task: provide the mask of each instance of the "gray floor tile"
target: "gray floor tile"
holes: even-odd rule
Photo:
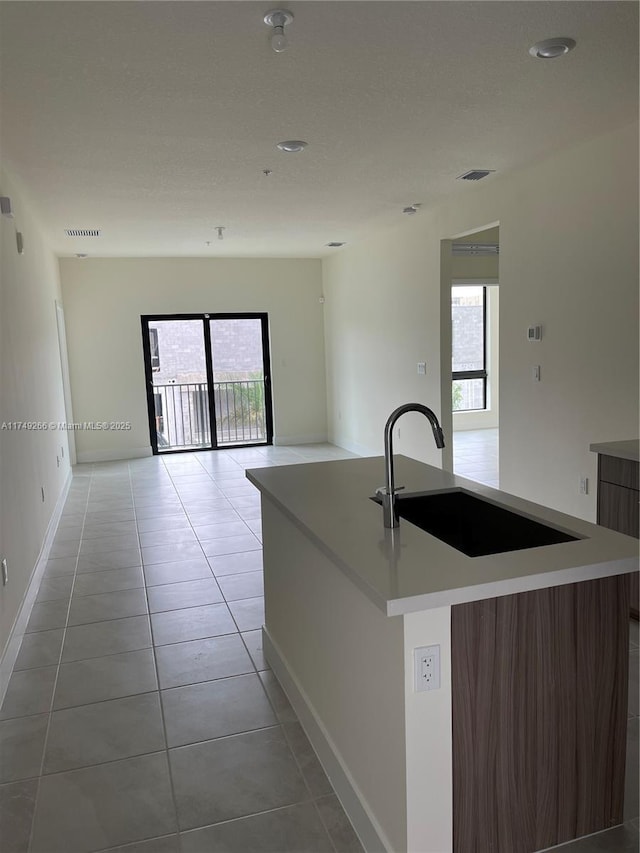
[[[0,721],[0,783],[11,782],[38,776],[40,772],[49,717],[48,713],[35,716],[30,716]]]
[[[82,523],[71,526],[61,527],[59,526],[54,538],[54,543],[63,542],[69,542],[74,541],[78,543],[78,546],[81,538],[82,527]]]
[[[156,505],[136,505],[136,516],[137,520],[151,518],[160,518],[166,516],[175,516],[178,512],[182,510],[182,505],[178,503],[170,503],[172,504]]]
[[[140,543],[143,548],[156,546],[171,545],[181,543],[192,543],[196,542],[196,536],[193,530],[190,528],[182,528],[152,531],[140,533]]]
[[[333,793],[333,789],[303,729],[299,722],[282,724],[285,736],[295,756],[304,778],[313,796],[317,797]]]
[[[263,570],[263,559],[262,550],[257,550],[237,554],[213,557],[208,560],[215,575],[219,576]]]
[[[237,819],[213,826],[181,833],[181,840],[183,853],[277,853],[335,853],[333,846],[313,804],[305,803],[279,809],[265,813]]]
[[[215,524],[228,524],[237,523],[241,521],[237,513],[229,506],[225,509],[211,509],[207,510],[196,506],[190,508],[186,511],[190,521],[194,528],[208,526]]]
[[[229,522],[215,523],[194,527],[197,536],[200,541],[206,541],[212,539],[217,539],[230,536],[247,535],[247,527],[243,521],[237,520]]]
[[[52,714],[45,759],[44,773],[53,773],[159,751],[166,748],[158,693],[154,692],[57,711]]]
[[[91,658],[99,657],[147,648],[151,648],[152,642],[149,619],[146,615],[116,620],[106,621],[68,628],[66,632],[62,658],[65,663]]]
[[[144,587],[144,576],[141,566],[131,568],[115,569],[99,572],[85,573],[76,577],[73,592],[74,597],[113,592]]]
[[[76,557],[68,557],[64,558],[56,558],[48,559],[46,565],[43,577],[48,578],[75,574],[76,568]]]
[[[257,597],[238,601],[232,601],[228,603],[229,608],[237,624],[239,631],[243,632],[262,628],[264,621],[264,602],[262,597]]]
[[[34,831],[31,853],[85,853],[163,834],[175,832],[175,821],[166,756],[162,753],[123,760],[45,777],[42,778],[34,823]]]
[[[94,572],[138,566],[142,564],[141,555],[138,548],[127,549],[92,555],[82,556],[78,559],[78,573]]]
[[[28,849],[36,798],[37,786],[37,780],[31,780],[0,785],[0,835],[5,853],[27,853]]]
[[[157,689],[156,677],[152,650],[145,649],[125,653],[61,664],[53,706],[55,710],[153,691]]]
[[[134,520],[129,521],[115,522],[90,522],[85,525],[82,532],[82,539],[96,539],[109,537],[135,535],[137,532],[136,524]]]
[[[260,542],[251,534],[239,536],[227,536],[202,542],[202,548],[206,556],[211,557],[236,553],[260,550]]]
[[[137,533],[117,536],[111,536],[95,538],[83,539],[80,551],[82,557],[98,554],[137,548],[139,543]]]
[[[57,667],[35,668],[14,672],[10,679],[0,714],[0,720],[16,717],[46,713],[50,710],[53,691],[56,677]]]
[[[67,599],[35,603],[34,605],[26,628],[26,633],[62,628],[65,626],[69,604]]]
[[[191,528],[185,512],[181,512],[172,516],[147,519],[138,519],[137,525],[140,533],[149,532],[160,530],[169,530]]]
[[[236,627],[227,607],[223,602],[218,604],[207,605],[152,614],[151,619],[154,642],[155,646],[165,645],[233,633]]]
[[[160,838],[156,838],[116,847],[110,848],[103,853],[181,853],[179,837],[177,834]]]
[[[61,628],[52,630],[25,634],[14,666],[14,671],[57,665],[60,655],[65,630]]]
[[[198,640],[159,647],[156,652],[160,685],[163,689],[253,672],[253,666],[239,635],[235,634],[213,638]]]
[[[68,626],[75,626],[94,622],[119,619],[129,617],[142,615],[147,613],[147,603],[144,589],[129,589],[119,591],[93,595],[74,597],[71,603]]]
[[[149,607],[152,613],[222,602],[223,597],[218,585],[209,572],[209,577],[202,579],[177,583],[154,586],[148,588],[147,592]]]
[[[364,853],[363,848],[337,797],[333,794],[320,798],[315,802],[323,822],[329,833],[335,847],[336,853]]]
[[[106,523],[114,523],[135,521],[135,515],[133,509],[129,507],[121,507],[123,508],[108,510],[89,510],[86,515],[85,524],[92,526],[95,524]]]
[[[169,747],[174,747],[275,725],[277,721],[257,675],[244,675],[161,691]]]
[[[52,544],[50,549],[49,556],[51,558],[76,557],[78,555],[79,547],[79,541],[74,540],[70,542],[60,542]]]
[[[306,787],[279,727],[249,733],[170,750],[170,757],[180,830],[193,828],[304,801],[309,797]]]
[[[143,547],[142,552],[143,563],[145,566],[150,565],[185,561],[194,559],[203,558],[203,553],[201,547],[196,541],[189,543],[180,543],[173,545],[166,545]]]
[[[211,569],[206,559],[200,553],[200,557],[144,566],[144,572],[147,585],[152,586],[166,584],[174,584],[184,581],[205,578],[212,578]]]
[[[50,601],[63,600],[68,601],[70,597],[74,579],[73,575],[66,575],[62,576],[49,578],[43,578],[41,582],[36,600],[38,603]]]
[[[263,571],[257,571],[255,572],[249,572],[236,575],[220,576],[218,582],[224,596],[227,601],[239,600],[263,596],[264,592]]]
[[[263,642],[262,629],[242,633],[241,635],[246,645],[253,662],[257,670],[265,670],[269,668],[263,653]]]

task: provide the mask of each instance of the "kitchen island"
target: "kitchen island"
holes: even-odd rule
[[[381,508],[370,499],[385,476],[381,457],[250,470],[246,475],[262,492],[265,581],[265,653],[300,718],[367,851],[528,853],[621,823],[625,756],[629,593],[627,575],[638,568],[637,544],[633,539],[399,456],[396,460],[396,481],[410,492],[463,489],[574,536],[574,541],[471,558],[404,520],[397,529],[383,529]],[[416,693],[414,649],[438,647],[439,688]]]

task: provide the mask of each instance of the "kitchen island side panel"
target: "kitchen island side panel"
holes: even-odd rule
[[[619,824],[623,814],[627,702],[629,584],[624,575],[452,606],[452,676],[454,853],[530,853]]]
[[[354,784],[365,811],[371,816],[389,851],[407,850],[403,624],[402,617],[387,618],[263,493],[262,500],[266,632],[284,660],[289,675],[304,694],[313,717],[329,735],[340,763]],[[313,743],[313,731],[307,732]]]

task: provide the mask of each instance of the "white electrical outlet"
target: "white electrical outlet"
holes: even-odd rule
[[[414,688],[415,692],[419,692],[435,690],[440,688],[440,645],[434,645],[433,646],[419,647],[414,649]]]
[[[589,492],[589,482],[588,477],[580,477],[579,493],[586,496]]]
[[[539,365],[534,365],[533,368],[532,373],[532,377],[534,381],[539,382],[541,378],[540,367]]]
[[[417,374],[420,375],[426,375],[426,363],[424,362],[420,362],[418,363],[417,364]]]
[[[8,568],[6,559],[3,558],[1,562],[2,580],[2,584],[5,585],[8,583]]]

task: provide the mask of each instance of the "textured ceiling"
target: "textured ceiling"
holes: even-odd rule
[[[2,155],[33,201],[58,254],[127,255],[324,256],[329,240],[353,242],[372,229],[399,222],[402,207],[418,201],[425,207],[447,196],[475,192],[477,185],[454,180],[472,167],[495,169],[498,176],[565,146],[634,119],[638,110],[638,5],[634,2],[479,2],[349,2],[305,0],[286,4],[295,14],[288,52],[274,54],[262,19],[271,2],[47,2],[0,2]],[[555,35],[573,36],[578,47],[557,61],[537,61],[527,54],[532,42]],[[310,143],[303,153],[286,155],[275,149],[276,142],[291,137]],[[102,228],[101,238],[67,238],[64,228]],[[225,240],[218,242],[214,227],[225,225]]]

